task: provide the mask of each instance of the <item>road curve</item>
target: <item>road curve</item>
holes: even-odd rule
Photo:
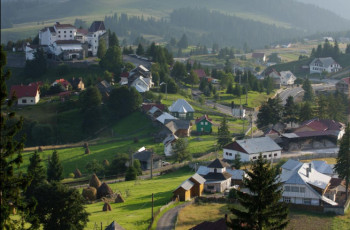
[[[192,204],[194,202],[189,202],[182,204],[175,207],[166,212],[158,221],[156,230],[171,230],[175,228],[175,224],[176,218],[180,210],[188,205]]]

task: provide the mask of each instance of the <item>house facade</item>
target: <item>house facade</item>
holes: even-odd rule
[[[342,92],[350,97],[350,77],[347,77],[342,79],[336,83],[336,89],[341,92]]]
[[[269,137],[260,137],[258,138],[246,139],[242,140],[238,140],[227,145],[223,147],[223,158],[229,160],[234,160],[238,154],[240,155],[241,161],[246,162],[258,159],[259,154],[262,154],[263,158],[268,159],[281,158],[281,152],[282,148],[278,145]]]
[[[206,181],[204,184],[204,191],[212,193],[219,192],[219,193],[223,192],[231,186],[231,176],[232,175],[227,172],[226,173],[226,168],[227,164],[218,159],[216,159],[208,165],[209,172],[205,175],[203,177]]]
[[[331,57],[326,57],[324,58],[315,58],[310,64],[310,74],[317,73],[321,73],[325,71],[325,72],[332,73],[337,72],[343,68]]]
[[[263,53],[252,53],[252,58],[255,59],[259,61],[266,62],[266,55]]]
[[[201,176],[199,174],[195,173],[195,174],[186,180],[178,187],[173,191],[173,198],[179,198],[179,201],[185,201],[189,200],[194,197],[199,197],[202,195],[204,188],[204,184],[206,180]]]
[[[36,84],[32,84],[27,86],[25,85],[13,85],[11,88],[10,92],[10,96],[15,95],[17,99],[17,105],[34,105],[38,103],[40,99],[40,95],[39,86]]]
[[[149,170],[151,169],[151,165],[153,165],[153,169],[156,169],[161,167],[162,165],[161,157],[157,154],[150,150],[148,150],[143,147],[144,148],[139,149],[137,152],[133,154],[133,159],[137,159],[140,161],[142,170]],[[152,162],[153,160],[153,164]]]
[[[196,127],[197,133],[211,133],[212,131],[212,121],[207,115],[203,115],[203,116],[195,120]]]
[[[281,71],[280,73],[280,77],[281,81],[280,82],[282,86],[287,86],[294,85],[294,80],[295,82],[296,78],[292,72],[290,71]]]
[[[179,99],[175,102],[168,108],[170,113],[175,117],[180,119],[191,120],[193,119],[194,114],[195,110],[193,108],[186,100],[182,99]]]

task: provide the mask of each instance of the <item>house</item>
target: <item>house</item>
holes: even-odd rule
[[[162,124],[165,124],[165,120],[169,120],[178,119],[166,112],[163,113],[163,114],[156,118],[156,120]]]
[[[33,85],[24,86],[26,85],[13,85],[11,88],[10,92],[10,96],[15,95],[17,99],[17,105],[33,105],[38,103],[40,99],[40,95],[39,86],[35,84],[31,84]]]
[[[281,86],[281,74],[273,68],[272,68],[270,69],[269,69],[263,72],[264,76],[266,77],[270,77],[274,82],[274,88],[275,88],[279,89]]]
[[[281,80],[280,82],[282,86],[287,86],[294,85],[294,80],[295,82],[296,78],[292,72],[290,71],[281,71],[280,74],[280,80]]]
[[[208,78],[207,77],[207,76],[204,70],[202,69],[197,69],[192,71],[197,74],[197,75],[200,80]]]
[[[188,120],[169,119],[165,119],[164,121],[164,125],[175,135],[179,137],[189,137],[190,135],[190,131],[192,126],[190,121]]]
[[[166,108],[164,104],[156,103],[143,103],[141,106],[142,111],[146,112],[146,113],[154,107],[157,107],[159,110],[164,111],[165,111]]]
[[[209,119],[207,115],[203,115],[202,117],[196,119],[195,121],[197,133],[211,133],[212,131],[212,124],[213,124],[211,119]]]
[[[40,46],[36,45],[30,45],[28,42],[25,48],[25,54],[26,60],[33,60],[34,58],[34,53],[38,50],[36,49]]]
[[[243,178],[247,176],[247,175],[244,170],[236,169],[234,170],[230,169],[226,169],[227,172],[232,175],[231,178],[231,185],[234,186],[232,185],[237,185],[241,187],[242,187],[243,183]]]
[[[257,138],[239,140],[235,141],[223,147],[223,158],[229,160],[234,160],[236,157],[236,155],[240,155],[241,161],[245,162],[257,159],[260,153],[262,154],[263,158],[268,159],[281,158],[281,152],[282,148],[278,145],[269,137],[261,137]]]
[[[201,176],[198,174],[196,173],[188,179],[194,184],[192,188],[191,189],[191,197],[198,197],[202,196],[202,194],[204,190],[204,184],[206,180]]]
[[[109,95],[113,88],[112,87],[106,80],[102,80],[104,81],[99,82],[96,86],[100,92],[103,97],[109,97]]]
[[[311,163],[303,163],[291,160],[288,160],[282,167],[282,172],[278,179],[279,181],[283,183],[283,188],[282,201],[288,203],[308,205],[316,206],[320,206],[324,204],[333,205],[338,205],[338,203],[333,200],[326,197],[325,194],[329,188],[331,179],[331,177],[327,175],[323,174],[319,172],[313,168]]]
[[[137,159],[140,161],[142,170],[147,170],[151,169],[152,162],[153,160],[153,169],[156,169],[162,167],[162,162],[161,157],[157,154],[155,154],[152,150],[148,150],[143,147],[144,148],[139,149],[137,152],[133,154],[133,159]]]
[[[213,222],[209,221],[205,221],[189,229],[190,230],[228,230],[229,228],[228,229],[226,222],[227,224],[227,215],[225,215],[225,218],[222,218],[218,220]]]
[[[350,77],[347,77],[342,79],[336,83],[336,90],[348,95],[349,98],[350,96]]]
[[[208,192],[219,192],[219,193],[223,192],[228,188],[231,186],[231,176],[232,175],[227,172],[226,173],[226,168],[227,164],[218,159],[216,159],[208,165],[209,172],[205,175],[203,177],[206,181],[204,185],[204,190]]]
[[[143,76],[139,76],[133,81],[132,82],[130,86],[135,88],[138,92],[142,93],[146,92],[150,90],[150,88],[154,86],[154,83],[153,83],[151,78],[144,78]]]
[[[179,201],[185,201],[189,200],[194,197],[199,197],[202,195],[204,188],[204,184],[206,180],[201,176],[196,173],[186,180],[178,187],[173,191],[173,198],[179,198]]]
[[[186,100],[182,99],[178,99],[177,101],[172,104],[169,108],[169,112],[175,117],[179,118],[180,119],[192,120],[193,118],[194,112],[195,112],[193,108]]]
[[[173,134],[169,134],[163,141],[164,149],[165,156],[169,156],[173,155],[173,145],[176,141],[178,138],[177,136]]]
[[[121,85],[128,85],[128,82],[129,72],[122,72],[120,76],[120,80],[121,79],[119,83]]]
[[[85,86],[83,82],[82,78],[75,78],[73,77],[70,81],[70,82],[72,86],[73,90],[84,90],[85,88]]]
[[[125,230],[124,228],[119,225],[116,221],[113,221],[112,223],[105,228],[105,230]]]
[[[263,53],[252,53],[252,58],[262,62],[266,62],[266,55]]]
[[[179,201],[186,201],[191,199],[191,189],[194,185],[194,183],[189,180],[186,180],[178,187],[173,191],[173,197],[176,198],[178,197]]]
[[[345,125],[342,123],[332,120],[315,118],[310,120],[309,120],[302,123],[299,127],[294,130],[294,133],[306,132],[333,131],[339,141],[341,139],[345,132]]]
[[[241,119],[245,117],[246,117],[246,109],[245,109],[242,107],[234,106],[236,107],[232,108],[232,116],[236,118],[241,118]]]
[[[58,79],[54,81],[51,85],[52,86],[57,86],[55,85],[59,84],[66,90],[64,91],[68,91],[72,86],[69,81],[68,81],[64,79]]]
[[[86,56],[86,52],[83,47],[79,40],[57,40],[56,41],[52,43],[49,47],[50,53],[52,53],[56,59],[68,60],[77,59],[82,59]]]
[[[321,73],[325,71],[325,72],[332,73],[337,72],[343,68],[331,57],[326,57],[324,58],[316,58],[311,62],[309,66],[310,68],[310,74],[317,73]]]

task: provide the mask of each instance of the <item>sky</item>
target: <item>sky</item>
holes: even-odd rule
[[[337,14],[342,17],[350,20],[350,0],[297,0],[297,1],[305,3],[313,4],[319,6],[319,7],[327,9]]]

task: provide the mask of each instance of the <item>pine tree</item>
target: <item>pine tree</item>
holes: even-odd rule
[[[350,180],[350,124],[348,123],[345,130],[345,133],[342,138],[340,142],[339,152],[338,153],[337,162],[334,167],[339,176],[339,178],[344,179],[346,183],[346,201],[348,197],[348,191]]]
[[[284,107],[283,117],[285,122],[295,122],[297,121],[298,111],[297,107],[298,108],[294,102],[294,98],[291,96],[289,96],[286,101],[286,103]]]
[[[141,43],[140,42],[136,50],[136,54],[141,56],[144,55],[144,49]]]
[[[102,38],[99,42],[99,44],[97,52],[97,57],[101,59],[105,55],[107,50],[105,40],[103,39]]]
[[[136,158],[133,162],[133,165],[137,172],[137,175],[142,175],[142,170],[140,161],[137,159]]]
[[[42,164],[42,160],[40,157],[40,156],[36,150],[32,156],[31,155],[29,166],[28,164],[27,174],[31,181],[29,188],[26,190],[28,191],[32,189],[33,189],[46,180],[46,174],[44,166]]]
[[[226,118],[225,116],[222,120],[220,125],[218,129],[217,145],[221,148],[232,141],[232,140],[228,127]]]
[[[305,102],[301,107],[299,115],[299,121],[301,122],[312,119],[313,117],[313,111],[310,103],[309,102]]]
[[[4,68],[7,62],[6,55],[2,46],[0,46],[1,56],[0,62],[1,66],[1,93],[0,95],[2,108],[0,113],[1,121],[0,128],[1,126],[0,153],[0,209],[1,213],[0,218],[0,229],[15,229],[13,221],[10,217],[12,206],[20,209],[24,207],[23,202],[23,198],[20,193],[27,187],[29,180],[14,172],[14,167],[19,167],[22,162],[22,157],[21,152],[24,146],[24,139],[20,139],[20,141],[15,140],[15,135],[21,130],[23,122],[22,118],[19,120],[14,122],[15,113],[10,110],[12,103],[16,100],[11,94],[10,100],[6,101],[8,97],[6,84],[6,80],[10,79],[11,73],[8,71],[5,72]],[[21,216],[23,213],[17,213]]]
[[[109,37],[109,47],[118,46],[119,46],[119,41],[114,31]]]
[[[304,93],[303,100],[305,101],[309,101],[309,102],[313,101],[314,97],[314,93],[310,82],[309,79],[306,79],[303,83],[302,88],[304,89]]]
[[[283,229],[289,224],[288,215],[288,208],[284,203],[278,202],[282,197],[282,183],[277,181],[276,182],[275,169],[260,154],[257,160],[252,164],[251,171],[247,170],[245,171],[247,175],[243,180],[244,186],[249,189],[251,193],[244,193],[240,191],[237,191],[238,199],[240,203],[247,211],[241,211],[241,209],[231,208],[231,212],[237,217],[231,219],[231,223],[227,224],[233,229],[247,229],[272,230]]]
[[[138,172],[137,174],[137,171],[134,166],[132,166],[128,167],[128,168],[125,175],[125,181],[127,181],[136,180]]]
[[[47,177],[48,181],[60,181],[62,178],[63,168],[59,159],[58,153],[55,149],[50,158],[48,164],[47,173]]]
[[[242,164],[241,159],[241,158],[240,154],[236,154],[235,157],[234,162],[233,160],[233,165],[235,169],[240,169]]]
[[[182,162],[186,160],[190,160],[193,158],[188,150],[188,144],[186,140],[182,138],[179,138],[175,143],[173,147],[173,151],[175,156],[175,160],[179,162]]]

